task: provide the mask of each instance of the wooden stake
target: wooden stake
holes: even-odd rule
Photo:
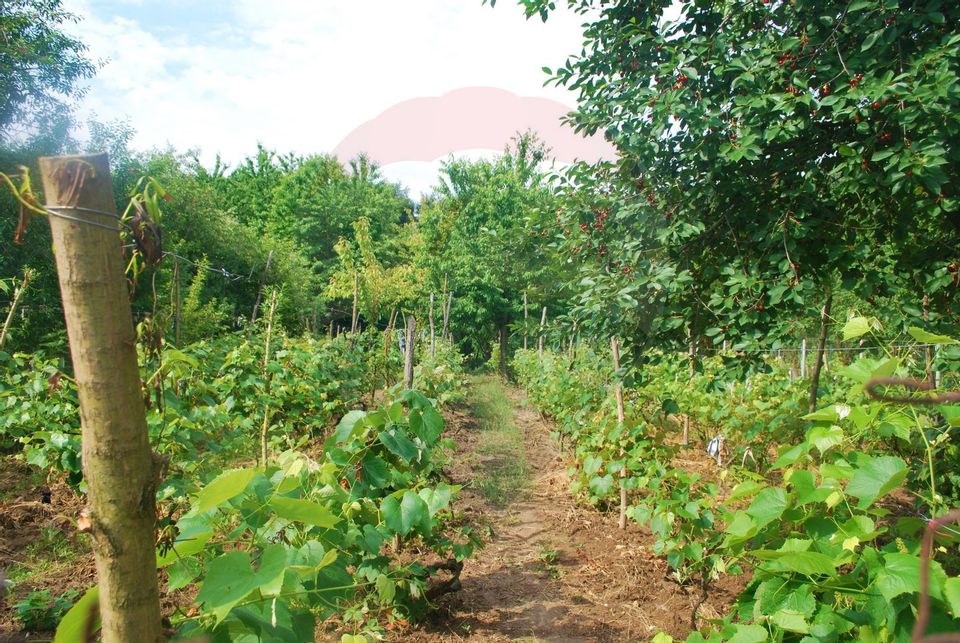
[[[827,294],[827,299],[821,311],[821,328],[817,351],[817,355],[812,376],[808,408],[810,413],[816,410],[820,373],[825,361],[825,347],[830,321],[830,313],[832,305],[833,296],[832,289]]]
[[[82,465],[87,487],[87,505],[82,515],[91,535],[99,582],[99,608],[104,643],[154,642],[163,640],[156,567],[155,534],[156,513],[155,498],[160,466],[151,453],[137,360],[137,350],[119,233],[51,215],[49,220],[80,407],[82,431]],[[113,224],[111,219],[90,210],[116,213],[107,154],[86,156],[41,158],[39,164],[47,206],[84,208],[58,211],[74,219],[88,220],[101,226]]]
[[[0,332],[0,349],[4,345],[12,320],[20,304],[22,297],[28,286],[33,275],[33,271],[29,268],[25,268],[23,277],[20,283],[14,292],[9,311],[1,331]]]
[[[801,344],[800,365],[800,378],[805,380],[806,374],[807,348],[807,340],[803,339]]]
[[[405,352],[404,375],[405,383],[407,389],[413,389],[414,371],[414,349],[416,325],[415,316],[412,314],[407,316],[406,329],[406,341]]]
[[[507,359],[508,345],[508,330],[506,322],[501,322],[499,329],[499,368],[501,376],[504,382],[509,381],[509,376]]]
[[[355,334],[358,329],[359,307],[359,273],[355,270],[353,284],[353,297],[351,323],[351,334]]]
[[[263,275],[261,279],[251,317],[251,325],[256,321],[262,297],[264,286],[268,277],[272,261],[273,251],[269,251]]]
[[[620,378],[620,362],[619,347],[617,338],[611,336],[611,346],[615,371],[615,375],[616,381],[614,390],[615,394],[617,410],[617,422],[622,431],[625,420],[624,402],[622,382]],[[620,473],[620,498],[619,525],[619,529],[625,529],[626,525],[627,493],[625,482],[627,475],[625,453],[621,447],[620,453],[620,457],[624,459],[623,468]]]
[[[545,305],[542,309],[541,321],[540,322],[539,333],[538,354],[541,358],[543,356],[544,348],[545,335],[544,334],[545,326],[547,319],[547,308]]]
[[[431,359],[436,358],[436,344],[435,335],[434,312],[434,293],[430,293],[429,317],[430,339],[430,347]]]
[[[180,347],[181,333],[182,301],[180,285],[180,279],[179,260],[175,255],[174,260],[173,288],[172,293],[174,300],[173,304],[174,318],[174,341],[176,346]]]
[[[927,380],[932,384],[936,384],[933,368],[933,363],[934,355],[932,346],[927,346],[925,350],[926,366],[926,372]],[[929,321],[929,295],[924,293],[923,302],[923,318],[925,323]],[[2,345],[2,340],[0,340],[0,345]]]
[[[690,382],[692,382],[696,374],[695,359],[695,343],[691,341],[689,345],[689,366]],[[682,440],[682,444],[685,446],[689,445],[689,437],[690,419],[689,414],[684,413],[684,424]]]
[[[268,397],[270,393],[271,383],[272,378],[270,373],[267,368],[270,358],[272,332],[275,310],[277,302],[277,291],[273,290],[271,297],[271,301],[269,307],[267,329],[265,341],[265,351],[263,365],[263,375],[265,379],[265,392]],[[266,466],[268,455],[268,433],[271,416],[271,409],[268,402],[264,412],[264,417],[261,430],[261,466]]]
[[[526,291],[524,291],[523,298],[524,327],[523,342],[523,349],[526,351],[528,348],[528,316],[529,318],[528,309],[528,295]]]
[[[443,327],[441,337],[452,343],[452,337],[449,333],[449,318],[451,310],[453,298],[453,294],[451,291],[447,296],[443,311]]]

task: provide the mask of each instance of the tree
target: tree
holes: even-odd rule
[[[957,289],[949,268],[956,265],[960,226],[957,195],[960,88],[958,82],[960,6],[936,0],[905,3],[797,1],[683,3],[676,21],[666,18],[673,2],[569,0],[568,4],[589,19],[583,50],[553,72],[553,81],[579,91],[578,108],[569,121],[587,135],[601,131],[621,153],[617,162],[574,166],[564,188],[569,195],[556,248],[581,262],[580,314],[600,329],[627,328],[635,344],[685,345],[688,336],[772,348],[791,337],[797,317],[811,317],[840,288],[869,303],[931,297],[935,320],[945,312]],[[523,0],[527,14],[547,18],[554,2]],[[910,317],[911,308],[882,312],[888,319]]]
[[[553,214],[554,203],[550,187],[540,167],[549,151],[530,133],[519,136],[495,161],[449,160],[442,168],[441,182],[435,193],[422,207],[420,221],[424,242],[421,263],[431,277],[430,286],[439,293],[444,283],[455,293],[456,303],[451,315],[462,349],[476,358],[487,354],[494,339],[519,318],[524,289],[535,293],[534,300],[542,299],[552,266],[539,251],[537,240],[543,228],[542,222]]]
[[[87,46],[62,31],[63,23],[78,21],[75,16],[63,9],[61,0],[6,0],[0,4],[0,141],[7,143],[16,138],[31,137],[64,123],[69,110],[69,98],[82,95],[83,90],[78,84],[94,76],[97,66],[86,58]]]

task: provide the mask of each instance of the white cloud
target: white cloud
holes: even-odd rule
[[[142,148],[172,145],[178,149],[202,148],[202,159],[210,161],[217,152],[234,163],[253,151],[258,140],[283,152],[316,153],[331,151],[351,130],[400,101],[422,96],[437,96],[462,86],[493,86],[524,96],[544,96],[572,105],[575,98],[563,89],[544,88],[542,66],[555,66],[580,47],[580,18],[561,11],[543,25],[538,18],[527,22],[513,2],[503,0],[495,10],[476,0],[241,0],[223,4],[223,17],[205,32],[190,27],[190,12],[170,16],[163,28],[145,22],[127,0],[113,0],[117,14],[106,11],[102,0],[68,0],[67,7],[85,19],[72,30],[90,47],[91,57],[110,60],[95,80],[81,108],[101,119],[127,118],[138,131],[134,144]]]

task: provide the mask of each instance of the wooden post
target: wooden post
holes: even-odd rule
[[[359,272],[355,270],[353,285],[353,299],[351,323],[351,334],[355,334],[358,329],[359,307]]]
[[[501,376],[504,382],[509,381],[509,375],[507,359],[508,345],[508,328],[506,322],[501,322],[499,329],[499,368]]]
[[[414,371],[414,349],[416,325],[415,315],[411,314],[407,317],[404,374],[406,389],[413,389]]]
[[[82,431],[82,465],[87,487],[87,505],[81,517],[89,525],[99,582],[99,609],[104,643],[155,642],[163,640],[156,566],[155,535],[155,497],[160,468],[150,450],[137,356],[136,343],[119,233],[51,215],[49,220],[80,407]],[[40,158],[39,165],[47,205],[78,209],[56,210],[70,217],[110,226],[116,221],[89,210],[116,213],[108,157],[100,154],[88,156]]]
[[[451,292],[447,296],[445,304],[444,302],[443,315],[443,327],[441,337],[452,343],[452,338],[449,332],[449,318],[451,310],[453,298],[453,293]]]
[[[523,298],[524,327],[523,342],[523,349],[526,351],[528,348],[528,316],[529,318],[528,309],[528,295],[526,291],[524,291]]]
[[[544,345],[545,337],[544,333],[545,329],[545,325],[547,320],[547,308],[545,305],[542,309],[542,313],[540,323],[539,332],[538,355],[542,358],[544,350]]]
[[[175,255],[174,260],[173,288],[172,293],[174,300],[173,304],[174,320],[174,341],[176,346],[180,347],[181,335],[182,299],[180,285],[180,279],[179,260]]]
[[[620,362],[619,347],[617,338],[615,336],[611,338],[611,346],[612,350],[616,381],[614,390],[615,394],[617,411],[617,423],[622,430],[625,420],[623,392],[622,382],[620,376]],[[620,473],[620,493],[619,528],[624,530],[626,526],[627,493],[625,485],[625,481],[627,476],[626,469],[627,465],[625,451],[621,448],[619,457],[624,458],[623,468]]]
[[[933,363],[934,355],[932,346],[927,346],[925,350],[926,372],[927,380],[932,384],[936,385],[935,375],[933,369]],[[929,321],[929,295],[924,293],[923,302],[923,318],[925,323]],[[2,340],[0,340],[0,345],[2,345]]]
[[[275,290],[271,293],[271,298],[268,315],[267,329],[265,341],[265,351],[263,365],[263,374],[265,381],[265,392],[268,397],[270,393],[272,377],[268,369],[268,365],[270,358],[272,331],[277,300],[277,291]],[[265,409],[261,432],[261,466],[266,467],[268,455],[268,433],[271,416],[271,409],[268,402]]]
[[[0,349],[4,345],[12,320],[19,306],[24,293],[29,285],[31,279],[33,275],[33,271],[29,268],[25,268],[23,277],[19,285],[15,290],[8,313],[0,334]]]
[[[434,312],[434,293],[430,293],[429,319],[430,335],[430,349],[431,359],[436,358],[436,342],[435,335]]]
[[[332,319],[329,321],[328,330],[328,336],[332,339],[334,336],[334,322]]]
[[[825,347],[830,320],[830,313],[832,305],[833,296],[832,289],[827,294],[827,299],[821,311],[821,327],[816,359],[812,376],[808,408],[812,414],[816,409],[819,381],[820,373],[825,361]]]
[[[801,380],[806,378],[806,373],[807,349],[807,340],[803,339],[801,344],[800,363],[800,376]]]
[[[272,260],[273,250],[269,251],[263,275],[261,279],[251,317],[251,325],[256,321],[261,300],[264,286],[269,275]]]
[[[695,359],[695,343],[691,341],[689,345],[689,368],[690,382],[691,384],[696,374]],[[690,419],[689,414],[685,413],[684,416],[684,424],[682,440],[682,444],[685,446],[689,445],[689,437]]]

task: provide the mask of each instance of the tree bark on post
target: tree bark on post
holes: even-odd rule
[[[179,259],[174,256],[174,262],[173,289],[172,293],[174,298],[173,306],[174,318],[174,341],[176,346],[180,347],[181,335],[182,299],[180,285],[180,280]]]
[[[825,347],[830,321],[830,314],[832,305],[833,295],[832,290],[829,290],[826,301],[821,312],[821,326],[816,359],[813,370],[809,401],[809,412],[814,412],[816,408],[820,374],[824,363]]]
[[[616,381],[614,390],[615,394],[617,411],[617,421],[620,429],[622,430],[625,420],[624,402],[622,381],[620,379],[620,363],[619,346],[617,338],[611,336],[611,346],[615,371],[615,375]],[[623,468],[620,473],[620,497],[619,520],[618,524],[620,529],[625,529],[626,525],[627,493],[625,483],[627,475],[625,453],[621,447],[620,453],[620,457],[624,459]]]
[[[264,286],[269,275],[272,260],[273,250],[269,251],[263,275],[258,290],[251,316],[251,324],[255,323],[257,318],[262,296]]]
[[[416,325],[415,316],[412,314],[407,317],[406,328],[406,336],[404,374],[405,384],[407,389],[413,389],[414,373],[414,349]]]
[[[156,519],[155,496],[159,470],[150,449],[137,357],[136,343],[119,233],[50,215],[51,232],[80,407],[82,431],[82,467],[88,487],[85,515],[91,533],[99,583],[99,598],[102,638],[106,643],[151,642],[162,640],[154,532]],[[89,210],[116,213],[107,154],[89,156],[40,158],[39,165],[48,207],[85,208],[60,210],[72,218],[86,220],[102,225],[116,223],[113,219]]]
[[[436,357],[436,343],[435,334],[434,311],[434,293],[430,293],[429,319],[430,335],[430,351],[432,359]]]
[[[539,329],[538,350],[538,356],[542,358],[544,350],[544,345],[545,337],[544,333],[545,329],[545,325],[547,320],[547,307],[543,306]]]

